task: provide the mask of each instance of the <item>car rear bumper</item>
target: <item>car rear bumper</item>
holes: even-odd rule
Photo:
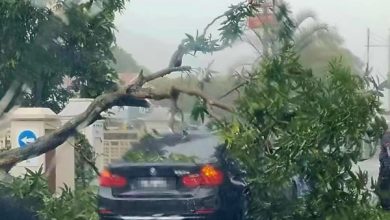
[[[149,216],[112,216],[110,217],[102,217],[99,219],[104,220],[198,220],[213,219],[203,216],[185,216],[187,217],[181,216],[165,216],[161,217]],[[215,219],[217,219],[216,217]]]
[[[111,192],[107,191],[105,192],[101,189],[98,198],[98,213],[112,219],[189,219],[208,219],[208,216],[219,213],[222,208],[220,200],[216,193],[210,189],[198,194],[196,197],[186,198],[120,198],[112,196]],[[165,217],[169,215],[169,218]]]
[[[166,216],[162,217],[146,216],[117,216],[105,217],[101,216],[100,219],[101,220],[225,220],[225,217],[212,215],[213,216],[185,216],[187,217],[181,216]]]

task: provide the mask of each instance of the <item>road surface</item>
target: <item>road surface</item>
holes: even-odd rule
[[[371,177],[376,181],[377,181],[379,173],[379,154],[380,150],[378,149],[376,153],[371,159],[358,163],[358,165],[354,167],[354,170],[358,172],[359,166],[362,171],[367,171],[368,173],[368,177],[369,181],[368,183],[370,187],[371,183]]]

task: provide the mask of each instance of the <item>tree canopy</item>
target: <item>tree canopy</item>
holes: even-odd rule
[[[0,95],[4,95],[11,84],[16,81],[21,83],[17,91],[22,91],[22,83],[28,87],[23,90],[22,104],[26,106],[35,106],[48,107],[58,112],[73,92],[78,92],[81,97],[96,97],[104,91],[113,88],[116,74],[110,64],[114,59],[111,49],[115,40],[114,33],[114,15],[124,7],[124,1],[92,1],[93,3],[83,3],[77,4],[73,1],[55,1],[54,5],[44,1],[8,1],[0,1],[0,24],[2,28],[0,32],[0,48],[1,52],[0,59]],[[69,91],[62,87],[64,76],[74,79],[74,91]],[[99,10],[92,14],[90,10],[98,5],[103,7]]]
[[[364,142],[376,144],[387,128],[382,112],[378,91],[372,86],[370,77],[357,74],[351,66],[347,66],[343,59],[333,59],[320,76],[313,74],[313,70],[304,67],[295,47],[293,23],[288,22],[289,16],[282,7],[278,12],[278,19],[284,26],[284,30],[279,32],[278,39],[280,51],[273,56],[266,57],[251,75],[251,79],[243,88],[243,94],[238,100],[234,122],[220,125],[222,135],[226,140],[230,150],[247,172],[251,195],[251,214],[254,219],[380,219],[384,218],[378,208],[371,204],[373,191],[367,188],[368,183],[367,174],[361,172],[353,173],[352,168],[361,158],[364,147]],[[309,193],[299,196],[295,190],[296,178],[308,183]]]

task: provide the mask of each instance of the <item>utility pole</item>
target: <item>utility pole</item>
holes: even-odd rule
[[[388,50],[388,78],[390,74],[390,29],[389,29],[388,44],[387,46]]]
[[[388,41],[387,45],[388,44],[387,46],[388,50],[388,65],[387,80],[387,85],[390,85],[390,28],[389,30]],[[387,99],[389,103],[388,102],[389,106],[389,111],[390,109],[390,89],[388,89],[388,97]]]
[[[386,114],[388,117],[388,123],[390,123],[390,77],[390,28],[388,34],[389,35],[386,44],[371,44],[370,37],[370,30],[368,27],[367,32],[367,46],[366,44],[367,50],[367,67],[366,69],[367,73],[369,72],[370,68],[370,48],[377,47],[383,48],[387,48],[388,52],[387,67],[386,81],[382,83],[381,82],[381,87],[387,89],[387,101],[389,102],[388,105],[388,110]]]
[[[370,65],[370,45],[371,47],[370,42],[370,28],[368,28],[367,31],[367,61],[366,72],[368,73]]]
[[[368,27],[367,34],[367,46],[366,44],[367,50],[367,68],[366,70],[368,73],[369,69],[370,56],[369,58],[370,50],[370,48],[376,47],[379,48],[387,48],[388,50],[388,66],[386,84],[385,88],[388,89],[388,95],[387,99],[389,103],[388,104],[389,111],[390,109],[390,88],[388,88],[390,85],[390,28],[389,30],[388,41],[385,45],[381,44],[375,45],[371,44],[370,39],[370,30]],[[389,113],[387,113],[388,116]],[[389,121],[390,123],[390,118]]]

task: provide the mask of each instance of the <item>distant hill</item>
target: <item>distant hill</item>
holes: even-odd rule
[[[118,73],[136,73],[140,72],[141,69],[143,69],[144,73],[147,74],[150,72],[147,68],[141,65],[133,58],[132,54],[131,54],[122,48],[118,46],[113,46],[112,51],[116,61],[113,65],[113,66]]]

